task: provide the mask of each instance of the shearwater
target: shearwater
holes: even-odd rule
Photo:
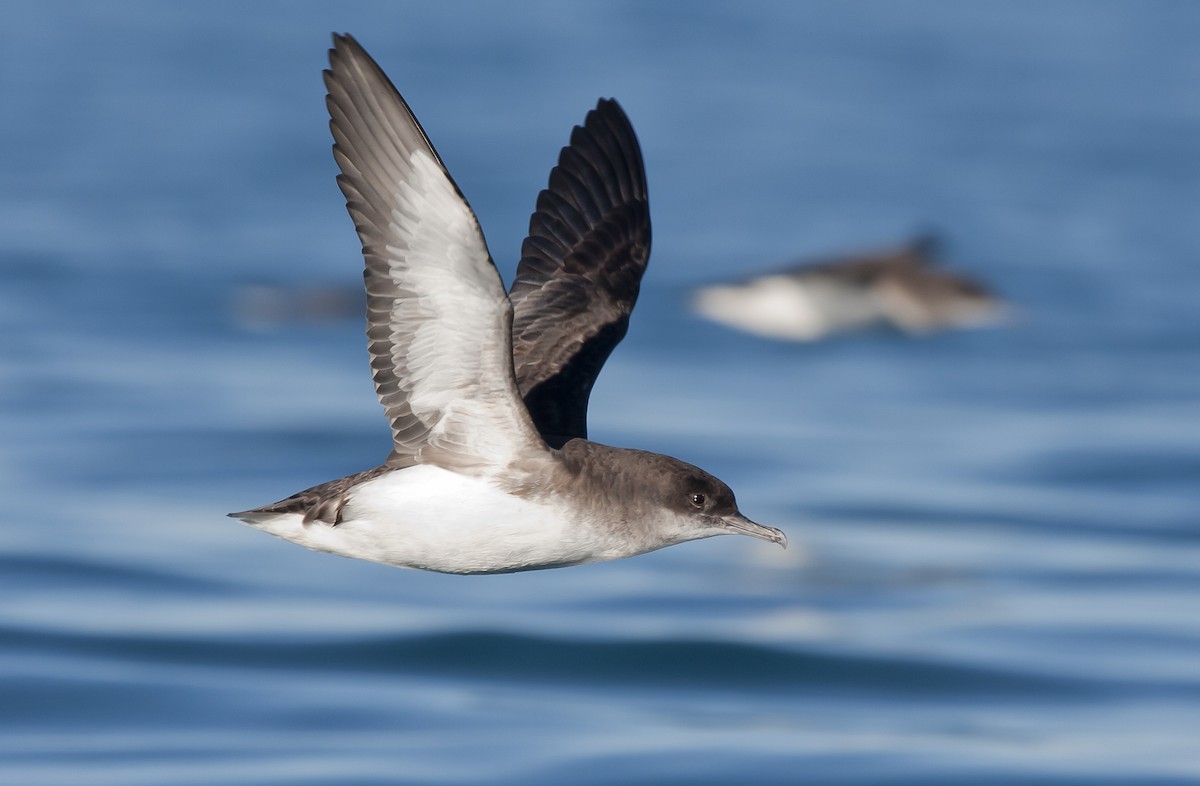
[[[627,557],[683,542],[723,534],[747,534],[787,547],[784,532],[752,522],[740,513],[731,488],[708,472],[669,456],[599,444],[586,439],[586,407],[593,383],[608,355],[625,334],[649,254],[650,226],[642,154],[628,120],[616,102],[602,99],[574,131],[536,204],[514,283],[506,295],[475,215],[401,95],[365,50],[350,35],[335,35],[325,79],[339,182],[364,251],[369,354],[377,394],[391,424],[393,447],[383,466],[310,488],[274,504],[230,515],[252,526],[312,549],[403,567],[451,573],[497,573],[567,566]]]
[[[932,235],[921,235],[901,247],[794,265],[786,269],[733,282],[709,285],[698,290],[693,300],[694,310],[711,320],[761,336],[792,341],[817,341],[832,335],[883,326],[914,336],[928,335],[936,331],[1001,324],[1009,315],[1005,302],[979,282],[963,274],[942,270],[937,264],[938,239]]]

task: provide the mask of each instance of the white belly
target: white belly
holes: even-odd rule
[[[586,535],[584,522],[571,521],[563,505],[530,501],[501,491],[486,478],[471,477],[428,465],[420,465],[376,477],[354,488],[337,527],[320,522],[305,524],[297,513],[258,523],[259,528],[309,548],[402,567],[457,573],[477,573],[511,571],[580,563],[604,558]]]
[[[768,337],[800,341],[817,340],[831,333],[863,327],[882,317],[877,305],[870,293],[859,288],[817,278],[799,279],[784,275],[774,275],[735,285],[716,285],[700,290],[693,304],[699,313],[717,322]]]

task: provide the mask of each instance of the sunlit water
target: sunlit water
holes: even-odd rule
[[[1192,4],[945,4],[647,5],[9,4],[1,53],[0,216],[0,782],[7,784],[765,784],[1198,783],[1200,775],[1200,240],[1200,6]],[[388,451],[386,426],[372,395],[359,317],[261,320],[244,305],[253,286],[353,292],[359,279],[358,245],[334,182],[320,75],[331,30],[354,32],[404,91],[480,216],[501,271],[509,277],[534,199],[570,129],[601,94],[620,98],[645,146],[655,225],[654,257],[629,337],[607,366],[591,403],[594,438],[679,455],[727,479],[750,517],[786,529],[794,545],[787,553],[750,539],[718,538],[616,563],[521,575],[463,578],[408,572],[306,552],[223,517],[377,463]],[[919,340],[877,334],[808,347],[765,342],[695,320],[685,309],[688,285],[765,270],[799,255],[883,245],[930,226],[947,232],[951,262],[991,282],[1020,309],[1014,326]]]

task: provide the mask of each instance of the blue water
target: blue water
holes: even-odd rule
[[[1177,784],[1200,782],[1200,4],[1188,3],[460,4],[416,3],[7,3],[0,59],[0,493],[0,784]],[[729,480],[751,518],[785,528],[794,545],[787,553],[751,539],[717,538],[615,563],[528,574],[467,578],[409,572],[307,552],[223,517],[379,462],[389,448],[356,317],[249,321],[236,304],[250,286],[351,289],[360,281],[358,245],[334,182],[320,75],[331,30],[355,32],[405,93],[478,213],[503,274],[510,276],[534,198],[570,129],[601,94],[620,98],[645,146],[655,225],[654,257],[629,336],[606,368],[591,403],[594,438],[678,455]],[[807,347],[765,342],[698,321],[683,307],[689,285],[763,270],[798,256],[889,244],[930,226],[948,234],[950,262],[991,282],[1020,308],[1015,326],[915,340],[876,334]]]

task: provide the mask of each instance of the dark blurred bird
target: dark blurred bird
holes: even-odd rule
[[[715,284],[698,289],[692,303],[699,314],[721,324],[771,338],[811,342],[835,334],[882,326],[890,327],[915,336],[942,330],[995,324],[1004,318],[1006,308],[1002,300],[971,278],[936,267],[938,240],[925,234],[898,248],[802,264],[733,283]]]

